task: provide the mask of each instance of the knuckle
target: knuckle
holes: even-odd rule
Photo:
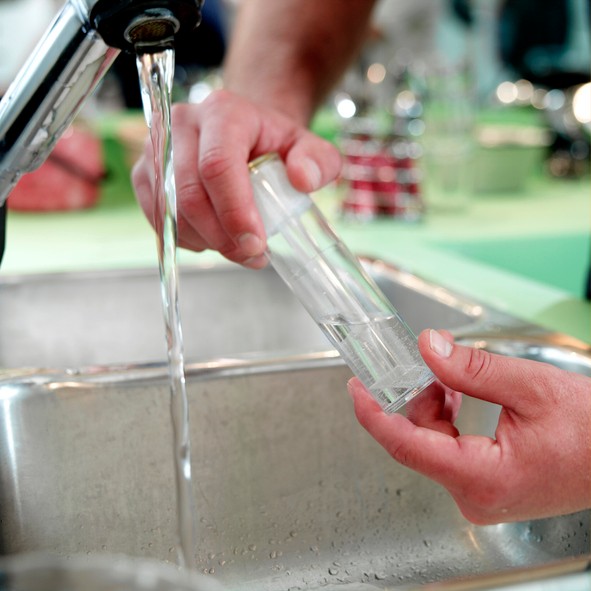
[[[218,89],[213,92],[201,103],[206,112],[211,114],[220,113],[227,113],[236,109],[237,96],[225,89]],[[245,105],[241,104],[242,109]]]
[[[391,456],[400,464],[406,467],[411,467],[411,457],[410,448],[404,441],[394,447],[388,450]]]
[[[450,490],[458,506],[466,518],[473,523],[481,524],[493,515],[502,513],[502,509],[508,501],[516,482],[511,476],[511,470],[507,471],[499,464],[492,464],[486,461],[481,461],[470,467],[470,469],[454,480]]]
[[[466,374],[474,380],[482,381],[486,381],[490,374],[492,358],[489,353],[481,349],[471,348],[469,351],[469,356],[465,367]]]
[[[195,105],[191,105],[183,103],[174,103],[171,107],[171,119],[174,125],[183,124],[188,118],[192,108],[195,108]]]
[[[219,220],[222,226],[230,231],[235,231],[237,232],[241,230],[244,211],[244,207],[237,204],[226,203],[224,207],[220,207],[217,212]]]
[[[502,479],[475,480],[465,488],[462,495],[465,512],[465,516],[473,523],[480,525],[497,522],[498,516],[503,515],[503,507],[506,507],[510,496],[510,491]]]
[[[230,160],[225,156],[224,151],[221,146],[219,147],[211,148],[201,154],[199,161],[199,169],[202,179],[206,182],[214,181],[229,173],[231,166]]]
[[[564,371],[555,366],[548,363],[540,363],[539,367],[535,368],[538,370],[531,377],[529,381],[535,385],[537,391],[545,398],[555,398],[557,403],[566,393],[567,397],[570,393],[570,388],[566,387],[565,380]]]
[[[177,198],[179,202],[182,202],[184,208],[188,209],[199,200],[203,193],[202,188],[199,182],[194,180],[185,179],[182,181],[176,183],[176,188]]]

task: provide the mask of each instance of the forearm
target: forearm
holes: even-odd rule
[[[318,106],[341,76],[362,45],[374,0],[325,0],[305,3],[300,0],[244,0],[238,15],[224,67],[224,83],[225,87],[261,105],[279,110],[302,124],[307,124]]]

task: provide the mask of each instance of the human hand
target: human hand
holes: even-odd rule
[[[241,97],[228,91],[216,91],[199,105],[179,104],[174,106],[172,115],[174,163],[177,190],[178,242],[180,246],[197,251],[208,249],[217,250],[230,260],[257,269],[267,264],[264,254],[266,243],[263,225],[254,203],[247,165],[250,160],[266,153],[277,152],[285,162],[289,179],[296,188],[304,192],[314,191],[335,178],[341,169],[340,156],[336,148],[277,111],[261,108]],[[150,222],[154,225],[154,169],[151,143],[147,140],[143,155],[134,167],[132,178],[138,200]]]
[[[544,363],[495,355],[482,350],[456,345],[450,335],[425,330],[419,337],[419,348],[424,359],[439,380],[407,405],[407,418],[399,414],[386,415],[356,377],[348,383],[358,420],[394,459],[441,484],[448,490],[467,519],[479,525],[539,518],[569,513],[591,507],[591,379]],[[460,408],[461,393],[503,406],[494,438],[460,434],[454,424]]]

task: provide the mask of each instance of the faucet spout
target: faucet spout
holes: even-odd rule
[[[106,43],[110,46],[129,51],[135,50],[138,44],[142,46],[160,48],[167,44],[167,40],[175,36],[181,35],[194,29],[200,22],[202,0],[98,0],[92,9],[90,15],[91,22]]]
[[[171,44],[174,37],[191,30],[199,23],[202,0],[68,0],[51,25],[7,91],[0,103],[0,205],[4,204],[10,192],[23,174],[37,168],[44,160],[121,51],[151,51]]]

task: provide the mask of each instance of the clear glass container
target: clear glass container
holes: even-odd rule
[[[288,180],[284,165],[277,155],[271,154],[258,158],[249,164],[255,199],[267,232],[267,254],[269,261],[306,309],[355,374],[364,384],[387,413],[395,412],[432,382],[434,377],[420,356],[416,337],[393,306],[363,269],[360,263],[337,235],[309,196],[295,190]]]

